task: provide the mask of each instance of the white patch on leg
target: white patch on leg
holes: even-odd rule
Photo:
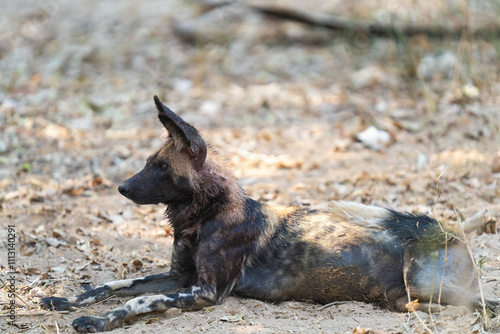
[[[151,305],[156,302],[164,302],[165,307],[160,310],[167,310],[170,306],[165,303],[167,303],[174,301],[174,299],[163,295],[154,295],[150,296],[137,297],[130,300],[121,307],[126,310],[129,305],[130,309],[130,313],[135,315],[152,312]]]
[[[113,292],[114,291],[124,288],[128,288],[134,284],[136,282],[145,279],[143,278],[138,278],[134,279],[131,279],[119,280],[105,283],[98,286],[94,289],[106,288],[110,288]],[[95,296],[90,296],[85,299],[79,302],[81,303],[78,304],[91,304],[96,302],[96,300]]]
[[[79,302],[79,304],[84,305],[88,304],[92,304],[96,302],[96,300],[95,296],[91,296]]]
[[[76,303],[78,299],[76,296],[71,296],[73,297],[68,297],[66,298],[68,302],[72,303]]]
[[[365,226],[381,229],[386,229],[380,225],[380,222],[390,217],[390,213],[387,209],[353,202],[339,201],[330,202],[329,211],[336,216],[344,220],[356,223]]]
[[[116,318],[113,313],[111,313],[107,315],[107,321],[109,322],[113,322]]]
[[[112,289],[113,291],[124,288],[127,288],[131,286],[137,281],[139,281],[143,279],[144,278],[138,278],[134,279],[127,279],[114,281],[105,283],[95,288],[104,287],[108,287]]]

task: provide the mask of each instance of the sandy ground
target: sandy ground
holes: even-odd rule
[[[500,217],[500,136],[498,42],[493,39],[432,40],[422,36],[397,41],[330,32],[293,23],[270,20],[239,5],[216,10],[198,18],[200,7],[193,2],[167,1],[82,1],[77,4],[56,0],[36,3],[3,1],[0,25],[0,213],[1,277],[4,286],[0,293],[3,310],[0,331],[10,333],[72,333],[71,321],[80,315],[99,314],[124,303],[126,298],[116,298],[71,313],[42,311],[37,305],[40,296],[52,295],[70,296],[108,280],[144,276],[169,270],[172,232],[160,206],[137,206],[119,195],[115,187],[142,167],[148,155],[160,146],[166,134],[156,118],[152,98],[157,93],[167,105],[197,127],[211,144],[218,148],[250,196],[265,202],[288,205],[324,206],[331,200],[349,200],[427,214],[456,225],[478,213],[482,233],[468,233],[472,255],[482,268],[481,287],[486,298],[499,300],[500,242],[494,221]],[[393,313],[361,302],[344,302],[320,310],[320,305],[299,301],[274,303],[231,297],[221,305],[194,312],[170,311],[141,318],[114,333],[323,333],[445,333],[500,332],[499,318],[483,319],[479,313],[460,314],[446,309],[441,315]],[[387,12],[424,14],[428,7],[364,7],[362,0],[336,10],[337,14],[368,18]],[[6,324],[10,299],[4,282],[13,274],[16,278],[16,327]],[[16,236],[15,273],[10,274],[7,261],[8,225],[14,225]],[[438,12],[449,22],[463,19],[463,3],[451,2]],[[383,141],[375,144],[359,140],[358,134],[374,125]]]

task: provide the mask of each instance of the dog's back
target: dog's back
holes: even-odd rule
[[[333,202],[329,210],[319,211],[294,208],[276,210],[268,206],[257,207],[267,219],[264,239],[246,265],[240,280],[233,290],[236,294],[268,300],[312,300],[323,303],[341,300],[357,300],[376,303],[391,309],[403,310],[408,300],[405,287],[409,286],[412,297],[423,301],[438,300],[440,285],[447,285],[441,291],[442,301],[470,306],[476,302],[470,298],[475,279],[473,265],[460,241],[454,237],[453,231],[444,229],[437,221],[426,216],[399,213],[391,210],[349,202]],[[447,257],[446,270],[442,260]],[[407,281],[405,285],[405,270],[407,274]],[[426,262],[426,266],[417,265]]]

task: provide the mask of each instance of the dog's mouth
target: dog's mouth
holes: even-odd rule
[[[148,199],[141,199],[133,198],[135,199],[129,198],[130,199],[136,204],[143,205],[152,205],[159,204],[162,202],[158,200],[155,201],[152,201]]]

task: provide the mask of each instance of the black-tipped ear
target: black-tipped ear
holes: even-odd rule
[[[160,99],[155,94],[154,99],[158,112],[158,118],[172,137],[175,145],[179,149],[186,148],[190,155],[193,161],[193,165],[196,170],[200,170],[205,161],[207,154],[207,146],[204,140],[197,130],[185,121],[162,103]]]

